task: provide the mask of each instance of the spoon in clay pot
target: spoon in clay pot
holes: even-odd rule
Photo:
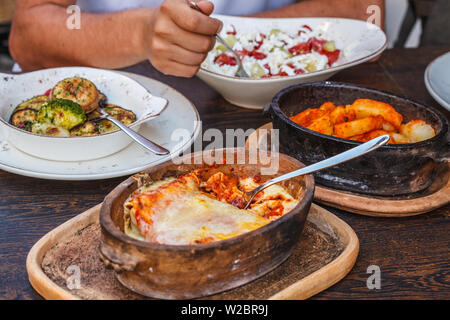
[[[390,139],[390,135],[382,135],[356,147],[334,156],[314,164],[289,173],[283,175],[268,181],[251,191],[245,193],[246,196],[250,197],[244,209],[247,209],[256,195],[266,188],[274,184],[299,176],[308,174],[340,164],[361,156],[373,151],[386,144]]]

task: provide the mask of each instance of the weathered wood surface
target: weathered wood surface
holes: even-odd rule
[[[396,219],[364,217],[335,209],[329,209],[354,229],[360,240],[360,252],[355,266],[348,276],[337,284],[314,297],[318,299],[450,299],[450,276],[449,251],[450,235],[449,221],[450,205],[432,212],[414,217]],[[23,177],[0,171],[0,299],[37,299],[41,298],[32,288],[28,281],[25,264],[28,250],[45,234],[67,220],[95,205],[124,178],[85,182],[54,182]],[[364,64],[341,72],[330,80],[359,84],[406,96],[430,106],[438,108],[449,117],[449,113],[439,106],[427,92],[423,80],[424,71],[430,61],[448,51],[450,47],[428,47],[417,49],[396,49],[386,51],[378,62]],[[227,128],[257,128],[268,121],[259,111],[242,109],[229,104],[214,91],[198,79],[182,79],[165,76],[155,71],[147,62],[124,70],[152,77],[170,85],[181,92],[196,105],[203,121],[203,129],[216,128],[223,130]],[[369,290],[366,285],[367,267],[377,265],[381,270],[381,290]]]

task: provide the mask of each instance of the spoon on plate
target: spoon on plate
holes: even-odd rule
[[[247,209],[256,195],[266,188],[274,184],[299,176],[308,174],[337,165],[361,156],[373,151],[386,144],[390,139],[390,135],[382,135],[356,147],[334,156],[314,164],[272,179],[268,181],[251,191],[245,193],[246,196],[250,197],[244,209]]]
[[[148,150],[158,155],[166,155],[170,153],[170,151],[159,145],[149,140],[143,136],[128,127],[118,120],[114,118],[101,108],[98,109],[101,114],[101,116],[96,119],[106,119],[113,123],[136,142]]]
[[[235,75],[238,77],[245,78],[250,78],[250,77],[244,68],[241,60],[239,56],[227,43],[219,34],[214,35],[219,43],[220,42],[234,57],[238,65],[238,69]],[[203,13],[201,9],[195,1],[187,1],[189,5],[191,8]]]

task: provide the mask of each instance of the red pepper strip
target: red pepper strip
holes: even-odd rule
[[[226,55],[228,54],[222,53],[216,58],[214,62],[217,64],[219,64],[221,66],[225,65],[229,65],[233,66],[237,65],[236,59],[233,57]]]
[[[327,50],[322,50],[321,54],[326,55],[328,58],[328,65],[331,66],[338,60],[340,54],[340,50],[336,50],[332,52],[326,51]]]
[[[230,31],[226,32],[226,34],[231,35],[236,35],[237,33],[234,25],[231,25],[231,26],[233,29],[233,31]]]
[[[288,49],[288,50],[291,54],[296,55],[308,53],[312,52],[311,51],[311,45],[308,40],[308,42],[306,42],[300,43]]]
[[[267,57],[264,53],[256,51],[252,51],[247,54],[252,57],[253,57],[258,60],[261,60],[266,58]]]
[[[320,40],[316,38],[312,38],[307,42],[310,42],[311,51],[312,50],[316,51],[320,53],[324,50],[323,49],[324,44],[328,41],[324,40]]]
[[[254,47],[254,50],[258,50],[262,45],[266,36],[264,34],[260,33],[261,40],[259,41],[257,41],[257,46]]]
[[[272,76],[281,76],[282,77],[287,76],[289,75],[285,72],[283,71],[279,73]]]
[[[237,53],[241,60],[246,56],[250,55],[249,54],[249,52],[245,49],[241,50],[235,50],[236,54]]]

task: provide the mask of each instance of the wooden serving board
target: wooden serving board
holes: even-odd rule
[[[450,203],[450,167],[449,163],[443,163],[438,169],[435,180],[430,187],[423,191],[413,194],[404,196],[388,197],[374,196],[344,191],[322,186],[316,184],[314,199],[316,201],[332,207],[363,215],[377,217],[404,217],[417,215],[429,212]],[[267,130],[268,136],[272,127],[272,123],[268,123],[260,127],[248,137],[246,144],[247,149],[252,138],[258,140],[261,135],[261,130]]]
[[[98,248],[100,243],[99,204],[63,224],[47,234],[34,245],[28,255],[26,264],[30,283],[39,294],[47,299],[77,300],[82,299],[146,299],[137,294],[124,287],[116,280],[114,271],[106,269],[99,257]],[[355,263],[359,250],[359,240],[350,226],[326,210],[313,204],[299,242],[292,254],[282,265],[264,276],[248,284],[204,299],[306,299],[328,288],[346,276]],[[80,271],[80,289],[69,290],[66,282],[70,276],[68,266],[78,266]]]

